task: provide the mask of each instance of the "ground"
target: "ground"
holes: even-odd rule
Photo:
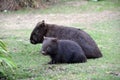
[[[16,72],[13,74],[8,70],[9,77],[16,80],[119,80],[120,78],[120,60],[119,62],[120,56],[120,35],[119,37],[120,31],[120,7],[119,5],[120,1],[118,0],[107,0],[105,1],[103,0],[99,2],[94,2],[83,0],[80,1],[76,0],[63,0],[63,2],[60,2],[53,5],[48,8],[42,9],[32,10],[34,9],[21,10],[13,12],[0,12],[0,39],[1,39],[6,43],[14,61],[15,61],[18,66],[18,69],[14,71]],[[40,52],[41,44],[36,45],[30,44],[29,40],[30,34],[32,30],[35,26],[37,22],[42,21],[43,19],[47,23],[70,26],[80,28],[84,30],[91,35],[98,45],[100,49],[103,54],[103,57],[98,59],[89,59],[87,63],[79,64],[65,64],[53,65],[49,65],[45,64],[49,61],[50,58],[42,55]]]
[[[2,24],[0,25],[5,25],[0,27],[2,28],[5,29],[33,29],[37,23],[38,22],[44,20],[45,20],[46,23],[54,24],[63,25],[70,26],[68,25],[75,24],[82,24],[86,26],[84,27],[90,27],[89,25],[96,22],[101,22],[114,19],[119,19],[120,13],[119,11],[102,11],[104,12],[91,13],[87,12],[83,13],[78,13],[80,14],[76,13],[66,14],[60,13],[62,14],[58,13],[42,14],[37,13],[35,14],[27,13],[29,14],[10,14],[4,15],[6,14],[0,14],[1,18],[0,24],[1,22]]]

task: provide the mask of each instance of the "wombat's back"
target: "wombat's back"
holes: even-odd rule
[[[80,46],[75,42],[70,40],[59,40],[58,43],[58,54],[60,54],[66,56],[65,60],[66,58],[68,60],[68,64],[70,62],[71,63],[84,62],[88,61],[87,60],[86,56],[85,56],[84,52]]]
[[[64,40],[71,40],[77,42],[81,47],[85,53],[86,57],[89,58],[97,58],[102,57],[102,55],[97,45],[90,35],[84,31],[80,29],[69,27],[61,26],[57,25],[53,25],[49,24],[48,29],[48,31],[46,35],[48,37],[53,37],[57,38],[61,40],[61,39]]]

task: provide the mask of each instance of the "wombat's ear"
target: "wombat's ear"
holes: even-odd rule
[[[41,23],[42,27],[45,27],[45,21],[43,19]]]
[[[45,24],[45,22],[46,21],[42,20],[42,23]]]
[[[44,36],[44,40],[46,40],[48,38]]]

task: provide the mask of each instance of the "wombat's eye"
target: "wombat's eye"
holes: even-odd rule
[[[47,50],[48,52],[51,51],[50,47],[47,47]]]
[[[38,31],[37,29],[36,34],[39,34],[39,30]]]
[[[47,47],[47,52],[49,49],[49,47]]]
[[[36,39],[36,37],[37,36],[33,35],[33,39]]]

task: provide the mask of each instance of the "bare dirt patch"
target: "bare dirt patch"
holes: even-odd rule
[[[74,24],[82,24],[86,25],[86,27],[90,25],[92,23],[104,21],[109,20],[115,19],[119,19],[120,17],[120,12],[118,11],[103,11],[105,12],[93,13],[87,13],[71,14],[22,14],[24,15],[18,14],[7,14],[9,15],[4,14],[0,14],[0,28],[7,29],[29,29],[34,28],[37,22],[44,20],[46,21],[46,23],[56,24],[63,25],[69,25],[67,26]]]

